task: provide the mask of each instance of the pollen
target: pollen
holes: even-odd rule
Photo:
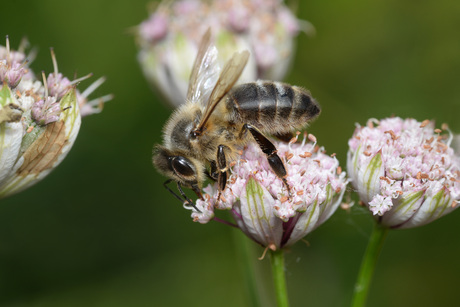
[[[430,123],[430,120],[426,119],[421,123],[420,128],[424,128],[426,126]]]
[[[351,207],[352,206],[348,203],[341,203],[340,205],[341,209],[346,210],[348,211]]]
[[[310,152],[304,152],[304,154],[302,154],[298,155],[302,158],[305,158],[313,156],[312,155],[312,153]]]
[[[390,134],[390,135],[392,139],[392,140],[396,140],[400,137],[399,136],[395,136],[397,135],[392,131],[394,130],[390,130],[383,132],[386,133]]]
[[[308,139],[312,142],[316,143],[317,141],[316,137],[312,134],[309,134],[308,137]]]

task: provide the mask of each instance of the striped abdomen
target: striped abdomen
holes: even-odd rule
[[[304,127],[308,121],[319,115],[320,111],[319,105],[311,96],[309,92],[301,88],[283,83],[279,82],[265,81],[258,81],[240,85],[235,87],[228,93],[227,104],[227,108],[230,113],[231,120],[237,123],[248,123],[253,125],[263,131],[270,133],[279,133],[292,131]]]

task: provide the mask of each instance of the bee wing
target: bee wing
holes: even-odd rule
[[[219,70],[219,67],[216,62],[218,52],[216,47],[211,44],[211,30],[208,29],[201,40],[196,58],[195,59],[191,73],[187,94],[187,101],[195,102],[195,103],[200,101],[204,104],[207,100],[217,79]]]
[[[234,53],[231,59],[227,62],[222,71],[212,92],[208,101],[203,115],[200,122],[195,130],[196,131],[201,131],[215,108],[222,99],[227,93],[234,85],[239,78],[242,72],[245,67],[249,57],[249,53],[246,49],[246,51]]]

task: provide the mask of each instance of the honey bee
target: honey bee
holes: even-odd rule
[[[278,155],[276,147],[264,134],[279,136],[285,136],[298,129],[304,128],[308,122],[319,115],[320,107],[307,90],[280,82],[258,81],[234,86],[246,65],[249,57],[248,51],[234,53],[222,69],[219,76],[215,63],[217,50],[211,43],[211,34],[209,29],[202,39],[192,70],[185,104],[176,109],[164,127],[163,145],[157,145],[154,150],[153,163],[159,172],[170,178],[164,184],[167,190],[182,202],[198,211],[194,203],[183,191],[182,186],[192,189],[199,198],[203,199],[201,192],[203,182],[208,177],[216,181],[220,193],[225,190],[231,161],[236,161],[239,152],[250,142],[256,142],[266,156],[269,164],[274,172],[284,183],[289,194],[291,190],[286,180],[287,172],[282,160]],[[170,189],[167,184],[176,181],[180,196]]]

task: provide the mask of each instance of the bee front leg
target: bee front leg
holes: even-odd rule
[[[186,203],[186,206],[190,206],[192,207],[200,213],[202,212],[196,207],[196,206],[193,201],[189,198],[187,196],[183,190],[179,182],[177,182],[177,187],[182,197],[182,198],[178,195],[172,190],[168,187],[168,184],[172,181],[174,180],[170,179],[166,181],[165,181],[163,185],[172,195],[183,203]]]
[[[280,178],[287,189],[289,196],[291,196],[291,191],[286,179],[287,175],[287,172],[283,162],[277,153],[277,150],[274,144],[266,137],[256,128],[249,124],[245,124],[243,127],[243,130],[247,130],[249,131],[263,152],[267,155],[267,159],[270,166],[276,175]],[[239,135],[244,135],[243,131]]]
[[[226,185],[228,176],[227,172],[228,170],[225,154],[224,150],[226,146],[222,145],[218,145],[217,158],[217,180],[219,191],[218,199],[220,199],[221,192],[222,193],[225,189]]]

